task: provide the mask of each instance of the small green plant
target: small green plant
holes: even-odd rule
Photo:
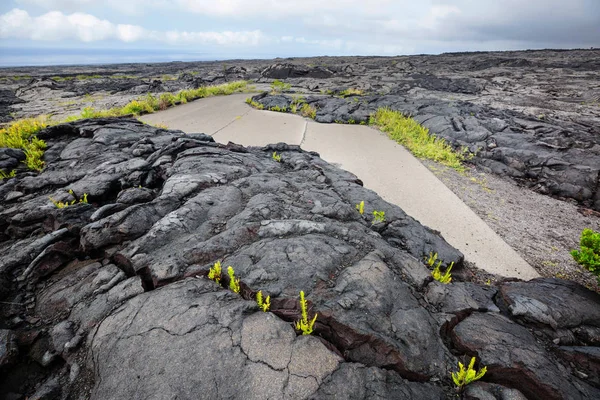
[[[271,111],[280,112],[287,112],[287,107],[274,106],[268,109]]]
[[[353,88],[349,88],[347,89],[342,91],[339,95],[342,97],[356,96],[360,96],[363,95],[363,91],[359,89]]]
[[[374,210],[376,211],[373,211],[374,218],[373,219],[372,224],[375,224],[381,222],[385,222],[386,220],[384,211],[380,211]]]
[[[270,307],[270,295],[263,299],[263,296],[262,291],[258,291],[256,295],[256,298],[257,304],[261,309],[264,313],[265,312],[269,311]]]
[[[444,139],[436,137],[430,134],[428,129],[421,126],[418,122],[411,118],[403,115],[399,112],[386,108],[379,108],[370,118],[370,124],[377,126],[392,139],[405,147],[418,158],[429,159],[450,167],[460,172],[464,171],[465,154],[459,151],[455,151]]]
[[[307,301],[306,303],[304,292],[300,290],[300,304],[302,316],[301,320],[295,322],[296,330],[301,331],[303,335],[310,335],[313,331],[314,325],[316,321],[318,314],[315,314],[312,320],[308,321]]]
[[[582,265],[595,275],[600,284],[600,233],[587,228],[582,231],[580,239],[580,250],[572,250],[570,253],[575,260],[577,262]]]
[[[487,367],[481,368],[478,373],[474,368],[476,358],[472,357],[467,369],[460,361],[459,364],[459,371],[451,373],[452,378],[459,391],[463,391],[464,387],[471,383],[480,379],[484,376],[487,371]]]
[[[362,216],[364,213],[364,208],[365,204],[364,201],[359,202],[361,203],[355,205],[356,208]]]
[[[434,279],[444,284],[449,284],[452,279],[451,274],[451,270],[454,263],[452,262],[448,267],[444,273],[441,270],[442,260],[438,260],[437,257],[438,257],[437,253],[430,253],[427,263],[429,267],[434,268],[431,274]]]
[[[222,276],[222,270],[220,261],[216,261],[214,265],[209,269],[208,278],[214,281],[219,284]]]
[[[0,170],[0,180],[12,178],[16,176],[16,170],[11,170],[13,171],[9,172],[8,173],[3,170]]]
[[[309,104],[305,103],[301,107],[300,111],[301,115],[308,118],[315,119],[316,117],[317,111],[315,107]]]
[[[247,98],[245,102],[254,108],[259,110],[263,110],[264,109],[264,105],[253,100],[251,99],[253,98]]]
[[[51,201],[56,207],[60,209],[77,204],[77,203],[82,204],[87,204],[88,202],[87,197],[87,193],[84,193],[83,197],[79,198],[75,195],[72,189],[71,188],[68,192],[73,198],[74,199],[70,202],[63,202],[57,201],[51,197],[48,197]]]
[[[291,89],[291,84],[288,84],[277,79],[272,82],[271,87],[273,95],[274,94],[283,92],[288,90]]]
[[[277,152],[273,152],[272,157],[273,160],[277,162],[281,162],[281,155],[278,155]]]
[[[240,279],[235,277],[235,273],[233,267],[229,265],[228,269],[228,273],[230,280],[229,284],[229,288],[235,293],[240,293]]]

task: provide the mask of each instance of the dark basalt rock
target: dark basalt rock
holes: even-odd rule
[[[99,119],[56,126],[39,133],[49,145],[42,174],[22,174],[0,183],[0,194],[18,191],[24,195],[0,203],[0,276],[3,280],[0,340],[0,393],[26,397],[111,399],[152,398],[261,398],[444,399],[455,395],[449,372],[457,369],[457,361],[473,355],[490,370],[483,380],[466,391],[468,398],[558,398],[598,399],[597,355],[591,346],[596,338],[598,298],[582,287],[561,281],[506,282],[498,288],[458,281],[446,286],[433,281],[423,261],[431,251],[460,267],[464,257],[441,237],[362,186],[356,176],[329,165],[315,154],[282,143],[259,148],[217,144],[208,136],[154,128],[129,119]],[[297,292],[305,291],[311,315],[318,314],[313,336],[298,336],[292,324],[301,317]],[[222,287],[206,278],[209,267],[219,259],[241,279],[240,295],[228,290],[229,278],[225,273]],[[356,211],[355,205],[364,200],[369,206],[386,212],[386,223],[377,227]],[[88,203],[57,209],[47,197],[67,201],[69,188],[78,196],[88,192]],[[270,313],[260,312],[254,299],[257,289],[272,297]],[[579,341],[554,343],[553,328],[570,332]],[[534,302],[548,308],[541,317],[526,306]],[[271,159],[273,150],[282,155],[282,163]],[[567,312],[577,304],[585,309]]]
[[[468,148],[474,155],[474,162],[495,173],[513,178],[526,183],[540,192],[564,198],[570,198],[600,211],[600,131],[596,125],[557,119],[543,122],[520,113],[494,109],[469,103],[416,97],[406,93],[407,87],[398,86],[387,95],[354,97],[345,99],[336,97],[309,97],[305,100],[317,108],[315,121],[323,123],[368,123],[370,115],[380,108],[386,107],[411,116],[436,136],[444,139],[457,149]],[[289,106],[292,101],[291,96],[262,94],[252,98],[267,108]],[[467,92],[471,90],[446,87],[436,88],[435,84],[428,89]]]
[[[333,74],[333,72],[326,68],[317,66],[318,67],[309,67],[304,65],[300,65],[288,63],[277,63],[279,64],[274,64],[262,71],[261,75],[266,78],[276,79],[299,78],[318,78],[316,79],[330,78]]]

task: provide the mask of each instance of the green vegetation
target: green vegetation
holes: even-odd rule
[[[318,314],[315,314],[312,320],[308,321],[307,301],[306,303],[304,292],[300,290],[300,304],[302,316],[301,320],[295,322],[296,330],[301,331],[303,335],[310,335],[313,331],[314,325],[316,321]]]
[[[26,156],[25,163],[29,169],[39,171],[43,169],[44,163],[42,160],[43,152],[46,147],[46,143],[35,136],[39,131],[49,125],[49,119],[45,116],[41,116],[36,118],[29,118],[16,121],[4,128],[0,129],[0,147],[9,148],[22,149]]]
[[[74,194],[73,190],[69,190],[68,192],[73,198],[74,199],[70,202],[63,202],[57,201],[51,197],[48,197],[51,201],[56,207],[60,209],[77,204],[87,204],[88,202],[87,197],[87,193],[84,193],[83,197],[79,198]]]
[[[600,232],[596,232],[591,229],[584,229],[581,234],[580,241],[580,250],[572,250],[570,253],[577,262],[582,265],[595,275],[600,283]]]
[[[240,293],[240,279],[235,277],[235,273],[233,267],[229,265],[228,270],[228,274],[230,279],[229,284],[229,288],[235,293]]]
[[[25,152],[26,158],[25,163],[30,170],[41,171],[45,165],[42,159],[46,143],[35,136],[41,129],[62,123],[71,122],[83,119],[113,117],[151,113],[178,103],[182,103],[200,98],[221,95],[226,95],[245,90],[247,86],[247,81],[236,81],[225,84],[181,91],[176,94],[164,93],[158,98],[150,94],[133,101],[120,108],[116,107],[106,110],[97,110],[92,107],[84,107],[79,115],[72,116],[60,121],[52,121],[46,116],[40,116],[36,118],[28,118],[15,121],[0,130],[0,147],[21,149]],[[98,76],[82,76],[82,79],[91,79]]]
[[[487,367],[482,367],[478,373],[474,368],[476,358],[473,356],[470,362],[468,368],[465,369],[464,365],[459,361],[459,371],[451,373],[452,378],[459,391],[463,390],[465,386],[483,377],[487,371]]]
[[[273,152],[272,157],[273,160],[277,162],[281,162],[281,155],[278,155],[277,152]]]
[[[440,139],[430,135],[429,130],[421,126],[418,122],[411,118],[406,117],[399,112],[391,110],[387,108],[380,108],[377,112],[370,117],[370,124],[377,126],[392,139],[404,146],[417,157],[424,159],[429,159],[450,167],[460,172],[464,171],[463,161],[465,160],[465,155],[454,150],[444,139]]]
[[[77,75],[75,76],[54,76],[49,79],[51,79],[57,82],[67,81],[78,80],[87,80],[103,78],[103,76],[99,75]]]
[[[451,271],[453,267],[453,262],[449,265],[445,272],[441,271],[442,260],[437,259],[438,253],[430,254],[427,262],[428,266],[434,268],[431,274],[434,279],[444,284],[449,284],[452,279],[451,275]]]
[[[222,276],[222,272],[221,265],[220,261],[218,261],[209,269],[208,278],[214,281],[219,284]]]
[[[246,103],[253,107],[254,108],[259,110],[263,110],[264,109],[264,105],[253,100],[250,97],[246,99]]]
[[[374,218],[373,219],[372,224],[375,224],[380,222],[384,222],[386,221],[385,217],[385,213],[384,211],[380,211],[374,210],[376,211],[373,211]]]
[[[364,205],[365,205],[364,201],[362,201],[354,207],[356,207],[356,208],[362,216],[364,213]]]
[[[3,170],[0,169],[0,180],[7,179],[11,178],[16,176],[16,170],[13,170],[9,172],[8,173]]]
[[[315,107],[311,105],[305,103],[300,110],[301,115],[315,120],[317,111]]]
[[[272,94],[280,93],[291,89],[291,84],[288,84],[277,79],[272,82],[271,86]]]
[[[338,94],[342,97],[357,96],[361,96],[364,94],[363,90],[358,89],[354,88],[349,88],[347,89],[342,91]]]
[[[264,313],[265,312],[269,311],[270,307],[270,296],[267,296],[264,300],[263,297],[262,291],[258,291],[256,294],[256,300],[257,304],[261,309]]]

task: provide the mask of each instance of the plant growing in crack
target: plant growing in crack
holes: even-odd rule
[[[451,373],[452,378],[459,391],[461,393],[465,386],[475,381],[480,379],[484,376],[487,371],[487,367],[485,366],[478,371],[474,370],[474,365],[477,358],[473,356],[467,368],[460,362],[458,363],[459,367],[459,371]]]
[[[431,274],[434,279],[444,284],[449,284],[452,279],[451,274],[451,270],[453,266],[454,262],[449,265],[445,272],[441,271],[442,260],[438,260],[438,253],[430,253],[429,257],[427,262],[428,266],[434,268]]]
[[[386,220],[384,211],[377,211],[376,209],[373,213],[374,217],[372,223],[373,225],[380,222],[385,222]]]
[[[229,265],[228,269],[228,273],[230,280],[229,284],[229,288],[235,293],[240,293],[240,279],[235,277],[235,273],[233,267]]]
[[[220,261],[218,261],[209,269],[208,278],[211,280],[215,281],[215,282],[220,284],[220,281],[222,276],[222,272],[221,265]]]
[[[83,197],[79,198],[75,195],[72,189],[71,188],[68,192],[73,198],[73,200],[69,202],[65,202],[57,201],[51,197],[48,197],[51,201],[56,207],[60,209],[77,204],[87,204],[88,202],[87,195],[88,197],[87,193],[84,193]]]
[[[270,295],[265,298],[263,298],[263,296],[262,291],[258,291],[256,294],[256,300],[257,304],[262,311],[265,312],[269,311],[270,307]]]
[[[354,207],[356,207],[356,208],[362,216],[364,213],[364,207],[365,203],[366,202],[362,201]]]
[[[278,155],[277,152],[273,152],[272,157],[273,160],[277,162],[281,162],[281,155]]]
[[[310,335],[313,331],[314,325],[316,321],[318,314],[315,314],[312,320],[308,321],[307,301],[306,303],[304,292],[300,290],[300,305],[301,309],[302,317],[299,321],[296,321],[295,326],[296,330],[301,331],[303,335]]]

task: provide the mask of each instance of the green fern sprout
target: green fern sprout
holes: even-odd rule
[[[318,314],[315,314],[312,320],[308,321],[307,303],[305,299],[304,291],[300,291],[300,304],[301,308],[302,316],[301,320],[295,322],[295,326],[297,330],[302,331],[302,335],[310,335],[313,331],[314,325],[316,321]]]
[[[380,211],[374,210],[376,211],[373,211],[374,218],[373,219],[372,224],[375,224],[381,222],[385,222],[385,213],[384,211]]]
[[[361,201],[360,203],[356,205],[356,208],[362,216],[364,213],[364,205],[365,205],[364,201]]]
[[[74,193],[72,189],[71,189],[67,192],[74,198],[72,201],[68,202],[63,202],[57,201],[51,197],[48,197],[51,201],[56,207],[60,209],[65,208],[69,206],[75,205],[76,203],[83,204],[88,204],[87,196],[89,196],[85,192],[82,198],[78,198]]]
[[[478,373],[474,368],[476,358],[473,356],[466,370],[464,366],[460,361],[459,364],[459,371],[451,373],[452,378],[455,384],[461,392],[465,386],[483,377],[487,371],[487,367],[481,368]]]
[[[264,300],[263,298],[262,291],[258,291],[256,295],[256,297],[257,305],[261,308],[263,312],[265,312],[269,311],[270,307],[270,296],[267,296]]]
[[[233,267],[229,265],[228,270],[228,274],[230,278],[229,288],[235,293],[240,293],[240,279],[235,277],[235,273]]]
[[[442,260],[438,260],[438,253],[430,253],[429,257],[427,262],[428,266],[434,268],[431,274],[434,279],[444,284],[449,284],[452,279],[451,274],[451,270],[453,266],[454,262],[451,263],[443,274],[441,271]]]
[[[451,274],[451,270],[453,266],[453,261],[443,274],[440,269],[441,261],[434,269],[431,274],[434,279],[444,284],[448,284],[450,283],[452,279]]]
[[[273,160],[277,162],[281,162],[281,155],[278,155],[277,152],[273,152],[272,157]]]
[[[215,281],[216,283],[220,283],[222,271],[220,261],[218,261],[209,269],[208,278],[211,280]]]

